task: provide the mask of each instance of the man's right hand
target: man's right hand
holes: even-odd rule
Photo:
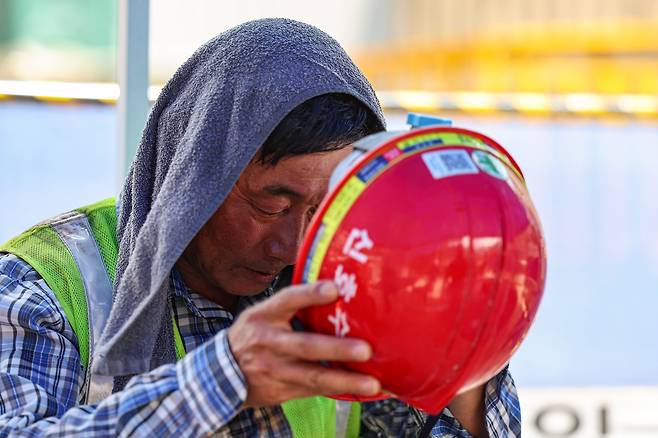
[[[333,282],[320,282],[312,284],[297,285],[283,289],[274,296],[244,311],[228,331],[228,340],[234,356],[247,382],[247,392],[246,407],[255,407],[277,405],[288,400],[310,396],[349,393],[364,396],[373,396],[381,390],[380,382],[371,376],[355,372],[324,367],[317,361],[368,361],[373,352],[367,341],[351,338],[342,338],[321,334],[293,331],[289,321],[299,309],[333,302],[339,294]]]

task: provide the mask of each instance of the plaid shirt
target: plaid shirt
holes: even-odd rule
[[[278,437],[291,435],[289,426],[280,407],[248,409],[242,407],[247,392],[245,380],[230,350],[226,334],[234,316],[214,303],[188,290],[177,274],[172,275],[173,309],[188,354],[176,364],[165,365],[131,379],[125,389],[94,405],[78,405],[79,393],[84,375],[77,348],[77,339],[53,293],[38,274],[26,263],[12,255],[0,255],[0,436],[30,437],[45,436],[205,436],[214,432],[219,436],[255,436]],[[422,426],[425,416],[396,399],[362,403],[361,435],[368,437],[414,437]],[[486,422],[490,437],[514,437],[520,435],[520,410],[512,377],[505,369],[486,385]],[[433,437],[470,436],[445,408],[432,432]],[[239,310],[266,297],[267,293],[241,300]]]

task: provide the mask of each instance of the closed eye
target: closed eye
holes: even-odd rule
[[[308,214],[309,220],[313,218],[316,213],[318,209],[318,207],[317,205],[312,207],[308,210]]]
[[[257,212],[262,215],[266,217],[275,217],[285,213],[290,209],[288,208],[273,211],[259,207],[256,205],[252,204],[252,205]]]

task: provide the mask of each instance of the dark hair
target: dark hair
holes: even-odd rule
[[[329,93],[309,99],[293,109],[276,127],[264,143],[258,153],[257,159],[265,164],[276,165],[278,161],[287,156],[329,151],[340,149],[370,134],[382,130],[380,123],[370,109],[355,97],[346,94],[334,93]]]

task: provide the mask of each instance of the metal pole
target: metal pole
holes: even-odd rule
[[[119,31],[118,74],[120,93],[118,104],[118,140],[119,144],[118,177],[118,183],[121,187],[137,148],[149,109],[149,104],[147,95],[149,82],[148,75],[149,0],[119,0]]]

